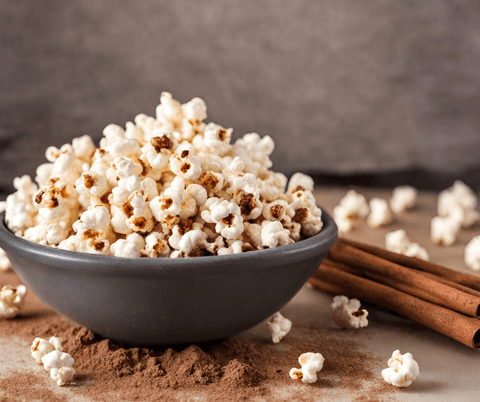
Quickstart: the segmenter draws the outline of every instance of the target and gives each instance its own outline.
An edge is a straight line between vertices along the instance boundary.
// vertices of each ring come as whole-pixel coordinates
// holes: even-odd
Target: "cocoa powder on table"
[[[312,326],[295,326],[279,345],[263,340],[251,340],[241,336],[203,344],[170,347],[140,348],[129,348],[100,337],[85,328],[76,326],[47,307],[30,291],[26,299],[26,307],[22,315],[10,320],[0,319],[0,337],[5,338],[13,335],[32,340],[36,337],[58,336],[63,338],[65,351],[75,359],[76,376],[73,384],[62,387],[73,395],[96,401],[127,400],[156,401],[162,398],[166,400],[189,400],[194,395],[197,400],[220,401],[226,402],[252,399],[272,401],[290,399],[293,394],[298,401],[316,400],[320,398],[355,394],[357,400],[379,401],[384,400],[396,390],[384,382],[375,366],[379,359],[372,354],[362,351],[361,345],[355,340],[359,333],[326,330]],[[28,395],[35,389],[36,400],[54,401],[61,400],[44,386],[50,380],[47,373],[44,377],[38,374],[28,377],[29,389],[21,385],[25,383],[24,373],[15,372],[6,377],[0,379],[0,389],[8,393],[10,400],[29,400]],[[289,370],[293,367],[299,367],[298,358],[304,352],[320,352],[326,359],[317,383],[310,385],[289,378]],[[20,281],[13,272],[0,272],[0,286],[7,284],[17,285]],[[30,351],[25,349],[25,355],[29,357]]]

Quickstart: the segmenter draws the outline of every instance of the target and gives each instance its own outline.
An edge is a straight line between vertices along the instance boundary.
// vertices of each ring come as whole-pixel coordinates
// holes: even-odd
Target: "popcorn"
[[[50,375],[53,380],[57,383],[57,385],[61,386],[66,385],[64,384],[73,380],[75,374],[75,370],[71,367],[62,367],[60,368],[52,368],[50,371]]]
[[[348,207],[343,206],[339,205],[333,208],[333,217],[340,233],[347,233],[353,230],[354,226],[354,218],[351,214],[351,212]]]
[[[390,209],[386,200],[375,197],[370,200],[370,214],[367,219],[367,223],[370,227],[375,228],[386,225],[392,222],[393,218]]]
[[[430,236],[432,241],[443,246],[449,246],[453,245],[456,241],[458,233],[460,229],[460,223],[455,219],[449,216],[446,217],[439,216],[432,218],[430,225]]]
[[[480,271],[480,236],[474,236],[468,243],[464,251],[464,260],[466,265],[470,268],[475,271]]]
[[[289,244],[294,243],[294,240],[290,238],[290,233],[288,229],[284,229],[282,224],[278,221],[264,221],[262,224],[261,238],[262,240],[262,246],[270,248],[274,248],[278,246],[281,246]]]
[[[182,105],[167,92],[162,92],[155,117],[139,114],[123,128],[112,123],[104,128],[99,148],[95,148],[92,138],[88,136],[74,138],[71,144],[47,148],[45,155],[48,162],[38,166],[36,173],[37,186],[27,175],[14,180],[15,193],[8,196],[5,202],[0,204],[0,210],[5,209],[7,226],[16,235],[40,244],[65,250],[132,258],[141,256],[179,258],[218,254],[225,255],[281,246],[315,235],[322,227],[321,212],[312,193],[314,184],[312,177],[299,173],[294,174],[289,182],[284,174],[271,171],[274,142],[269,136],[261,137],[256,133],[248,133],[231,144],[233,130],[214,123],[204,123],[207,113],[205,102],[197,97]],[[0,253],[0,264],[6,265],[4,254]]]
[[[19,285],[15,287],[11,285],[4,285],[0,291],[0,313],[3,314],[4,318],[13,318],[20,314],[21,311],[24,307],[24,298],[26,294],[26,287],[23,285]]]
[[[386,382],[397,387],[409,387],[417,377],[419,373],[419,367],[417,362],[413,358],[412,354],[408,353],[401,355],[399,350],[395,350],[392,355],[392,356],[388,361],[389,368],[382,370],[382,376]]]
[[[397,253],[406,255],[407,256],[414,257],[428,261],[429,260],[429,256],[426,250],[417,243],[412,243],[403,229],[400,229],[395,231],[387,233],[385,236],[385,246],[387,250]]]
[[[53,369],[59,369],[63,367],[73,367],[74,359],[67,353],[62,352],[58,350],[55,350],[48,353],[41,358],[41,362],[42,362],[45,370],[47,371]]]
[[[35,360],[38,364],[42,364],[42,358],[51,352],[57,350],[60,352],[63,352],[62,343],[62,339],[58,337],[51,337],[48,342],[44,339],[40,338],[35,338],[32,344],[31,349],[31,355]]]
[[[292,326],[292,322],[288,319],[282,316],[279,311],[271,316],[267,323],[269,332],[271,333],[273,343],[279,343],[285,336],[290,330]]]
[[[369,213],[370,209],[368,204],[364,196],[358,193],[354,190],[349,190],[344,197],[340,200],[339,205],[343,207],[347,210],[349,215],[356,218],[365,219]]]
[[[11,267],[11,265],[10,261],[5,252],[1,247],[0,250],[0,271],[4,271],[10,269]]]
[[[349,299],[345,296],[335,296],[331,305],[333,312],[333,318],[336,324],[341,328],[362,328],[368,325],[367,315],[368,317],[368,311],[360,308],[361,304],[359,300],[355,299]]]
[[[390,206],[393,212],[397,213],[401,213],[405,211],[414,207],[417,200],[418,193],[416,189],[411,186],[406,185],[404,186],[398,186],[393,189],[393,195],[390,201]]]
[[[298,172],[294,174],[293,174],[288,184],[288,191],[291,191],[297,189],[300,187],[306,190],[313,191],[314,187],[314,180],[309,176],[305,174]]]
[[[437,199],[437,209],[438,215],[443,217],[450,216],[456,220],[462,227],[467,228],[472,226],[480,220],[480,213],[477,209],[478,203],[478,198],[473,190],[463,182],[460,180],[455,180],[453,186],[440,192]]]
[[[323,357],[320,353],[312,353],[308,352],[303,354],[299,357],[299,362],[302,369],[292,368],[289,373],[291,379],[301,379],[305,383],[315,383],[317,380],[317,375],[316,373],[322,370],[325,359]]]

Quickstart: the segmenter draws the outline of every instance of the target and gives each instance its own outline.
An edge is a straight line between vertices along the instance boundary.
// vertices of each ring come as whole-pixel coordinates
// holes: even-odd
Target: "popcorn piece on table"
[[[460,225],[458,221],[448,216],[447,217],[437,216],[432,219],[430,225],[430,237],[433,242],[443,246],[451,246],[456,242],[458,233],[460,229]]]
[[[412,354],[408,353],[401,355],[399,350],[395,350],[392,355],[392,356],[388,361],[389,368],[382,370],[382,376],[386,382],[397,387],[409,387],[419,374],[419,367],[417,362],[413,358]]]
[[[349,299],[345,296],[335,296],[331,305],[333,312],[333,318],[336,324],[341,328],[359,328],[366,327],[368,324],[367,315],[368,317],[368,311],[364,309],[360,309],[361,304],[358,299]]]
[[[390,232],[385,235],[385,246],[387,250],[397,253],[406,255],[407,256],[414,257],[428,261],[429,260],[429,256],[426,250],[417,243],[412,243],[403,229],[401,229],[394,231]]]
[[[405,186],[398,186],[393,189],[393,195],[390,201],[390,206],[393,212],[400,213],[405,211],[414,207],[417,200],[418,192],[413,186],[403,185]]]
[[[340,233],[347,233],[354,229],[354,218],[351,214],[348,208],[341,205],[337,205],[333,210],[333,217]]]
[[[67,353],[62,352],[59,350],[55,350],[48,353],[41,358],[41,362],[43,363],[44,368],[46,371],[50,370],[54,368],[59,369],[63,367],[73,367],[74,359]]]
[[[61,352],[60,350],[55,350],[48,353],[41,358],[45,370],[50,372],[50,377],[60,386],[64,385],[65,383],[73,380],[75,373],[73,366],[74,360],[69,354]]]
[[[453,186],[440,192],[437,199],[437,212],[439,216],[452,216],[459,220],[459,223],[465,228],[470,227],[480,220],[480,213],[477,209],[478,203],[478,198],[473,190],[463,182],[460,180],[455,180]]]
[[[52,368],[50,371],[50,377],[58,384],[56,385],[62,386],[69,382],[73,380],[75,373],[75,369],[72,367],[63,367],[59,368]]]
[[[470,268],[475,271],[480,271],[480,235],[473,237],[468,243],[465,248],[464,253],[464,260],[466,265]]]
[[[363,195],[358,193],[354,190],[349,190],[344,197],[340,200],[339,205],[347,209],[349,215],[356,218],[365,219],[369,213],[370,209],[368,203]]]
[[[271,316],[267,323],[269,332],[271,333],[273,343],[279,343],[288,333],[292,327],[292,322],[288,319],[282,316],[280,312],[277,312]]]
[[[31,349],[31,355],[35,360],[38,364],[42,364],[42,358],[49,353],[53,351],[57,350],[61,352],[63,351],[62,344],[62,339],[58,337],[51,337],[48,341],[42,338],[35,338],[32,344]]]
[[[4,285],[0,291],[0,313],[3,314],[4,318],[13,318],[20,314],[20,313],[24,307],[25,298],[27,288],[23,285],[19,285],[15,287],[11,285]]]
[[[10,261],[5,252],[1,247],[0,250],[0,271],[4,271],[10,269],[11,267],[11,265]]]
[[[301,379],[305,383],[315,383],[317,380],[317,375],[316,373],[322,370],[324,361],[324,357],[319,353],[313,353],[310,352],[302,354],[299,358],[299,362],[301,366],[301,369],[293,368],[290,370],[289,374],[292,379]]]
[[[367,219],[367,223],[370,227],[375,228],[386,225],[392,222],[393,218],[392,214],[387,201],[376,197],[375,197],[370,200],[370,213]]]

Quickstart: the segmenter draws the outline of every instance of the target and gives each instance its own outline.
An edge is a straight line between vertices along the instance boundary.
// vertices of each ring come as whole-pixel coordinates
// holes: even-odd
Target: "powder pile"
[[[30,394],[35,395],[36,400],[54,401],[81,397],[88,401],[135,400],[149,401],[166,400],[189,400],[194,396],[200,400],[217,401],[266,400],[273,401],[291,399],[307,401],[319,399],[326,400],[351,396],[353,390],[358,400],[385,401],[395,390],[385,386],[376,367],[384,363],[374,355],[362,351],[361,346],[355,340],[358,334],[311,327],[294,326],[290,333],[278,344],[271,343],[266,335],[265,340],[251,339],[242,335],[230,339],[195,345],[177,346],[173,348],[129,348],[97,336],[83,327],[75,326],[43,305],[33,294],[29,291],[24,315],[11,320],[0,320],[0,339],[15,335],[31,341],[34,337],[60,336],[64,341],[64,350],[74,357],[77,374],[73,383],[62,388],[57,396],[52,393],[50,381],[42,375],[28,375],[29,388],[25,388],[26,380],[25,374],[12,372],[6,377],[0,378],[0,388],[12,400],[28,400]],[[289,369],[295,365],[300,354],[312,350],[319,350],[325,358],[325,364],[317,383],[308,386],[292,381],[288,375]],[[1,272],[0,284],[20,282],[12,272]],[[25,360],[29,362],[29,351],[27,347]]]

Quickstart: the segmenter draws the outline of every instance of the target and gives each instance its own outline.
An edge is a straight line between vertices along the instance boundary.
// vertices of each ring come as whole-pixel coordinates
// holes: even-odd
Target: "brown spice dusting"
[[[154,147],[157,153],[160,153],[162,149],[167,148],[165,149],[169,149],[172,145],[172,144],[171,140],[166,136],[164,135],[160,137],[154,137],[150,140],[150,144]]]
[[[171,198],[167,198],[165,199],[164,199],[161,205],[161,209],[164,210],[168,209],[173,203],[173,200]]]
[[[294,191],[295,192],[301,191],[305,191],[305,188],[299,185],[299,186],[296,187]]]
[[[191,165],[188,163],[184,163],[181,167],[180,169],[183,174],[184,172],[184,174],[190,169]]]
[[[94,239],[98,236],[98,232],[92,231],[91,229],[87,229],[89,230],[84,231],[83,235],[83,239],[87,240],[90,239]]]
[[[225,223],[225,224],[231,226],[233,222],[234,216],[233,214],[230,214],[226,217],[221,219],[221,221]]]
[[[147,175],[148,173],[148,168],[147,166],[142,159],[138,158],[137,157],[137,161],[142,167],[142,172],[140,174],[141,177],[143,177]]]
[[[183,150],[181,154],[181,158],[186,158],[189,154],[189,150]]]
[[[189,219],[185,219],[187,220],[180,220],[179,224],[178,222],[179,230],[179,234],[182,236],[186,233],[192,230],[193,226],[193,220]]]
[[[362,310],[357,310],[357,311],[352,313],[353,316],[358,317],[362,317],[360,316],[364,315],[364,311]]]
[[[293,218],[291,219],[295,222],[300,223],[304,223],[308,216],[308,209],[303,207],[296,210],[295,209],[295,214]]]
[[[133,224],[137,227],[141,229],[145,228],[147,221],[147,220],[145,217],[141,216],[139,217],[138,217],[133,220]]]
[[[43,189],[42,191],[39,192],[35,197],[35,201],[38,205],[39,204],[42,202],[42,197],[44,193]]]
[[[134,209],[129,202],[127,202],[122,205],[122,209],[124,213],[127,217],[128,218],[132,218]]]
[[[94,247],[96,251],[102,251],[105,247],[105,243],[102,241],[94,243]]]
[[[217,185],[219,181],[218,178],[209,171],[201,174],[199,178],[200,183],[208,190],[213,190]]]
[[[224,129],[220,129],[218,132],[218,138],[222,141],[224,141],[226,137],[227,133],[228,132]]]
[[[23,372],[12,372],[9,376],[0,378],[0,390],[9,397],[0,401],[34,400],[58,402],[65,401],[65,391],[74,394],[79,398],[101,402],[116,400],[127,401],[139,400],[149,402],[161,400],[176,401],[193,400],[223,402],[253,400],[278,401],[292,400],[299,401],[311,401],[333,396],[339,400],[351,399],[354,394],[358,401],[384,401],[398,390],[385,383],[378,372],[377,366],[385,363],[373,354],[364,352],[356,340],[357,334],[333,331],[315,326],[295,326],[279,345],[253,337],[237,337],[205,344],[149,348],[129,348],[95,335],[85,328],[73,325],[41,303],[31,291],[26,294],[26,306],[22,316],[9,320],[0,320],[0,336],[4,339],[12,335],[23,338],[30,343],[36,337],[48,338],[52,336],[62,337],[64,350],[74,358],[76,374],[74,382],[61,388],[57,396],[56,386],[48,376],[27,364]],[[310,385],[289,378],[288,372],[293,367],[298,367],[298,357],[307,351],[320,352],[326,359],[317,383]],[[0,284],[10,283],[16,286],[21,282],[13,272],[0,272]],[[31,362],[29,347],[25,351],[25,362]],[[24,385],[28,378],[28,388]]]
[[[91,176],[87,174],[84,174],[84,185],[87,189],[91,189],[93,187],[95,183],[95,179]]]
[[[239,204],[241,210],[241,214],[248,215],[255,209],[256,205],[256,201],[253,194],[242,194]]]
[[[282,215],[284,210],[284,207],[282,206],[283,205],[277,204],[270,207],[270,210],[272,217],[278,220]]]

